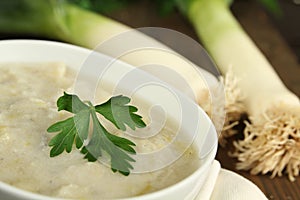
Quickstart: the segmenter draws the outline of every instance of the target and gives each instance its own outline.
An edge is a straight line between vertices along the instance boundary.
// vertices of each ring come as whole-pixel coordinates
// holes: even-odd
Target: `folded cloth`
[[[212,165],[211,170],[210,168],[210,173],[195,200],[255,200],[267,200],[266,196],[263,193],[256,185],[247,179],[231,171],[221,168],[219,162],[215,160]]]

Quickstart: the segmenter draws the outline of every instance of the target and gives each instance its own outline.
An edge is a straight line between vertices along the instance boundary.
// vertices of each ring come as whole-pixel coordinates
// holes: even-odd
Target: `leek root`
[[[284,171],[287,172],[289,178],[292,182],[295,176],[299,176],[300,162],[300,105],[299,98],[286,88],[268,61],[244,31],[232,14],[229,9],[228,1],[224,0],[193,0],[191,1],[186,1],[184,8],[191,22],[194,26],[200,38],[214,59],[222,73],[227,73],[231,65],[234,76],[239,79],[239,86],[245,97],[243,101],[247,112],[250,117],[251,123],[246,123],[246,128],[244,132],[244,140],[234,142],[236,150],[233,154],[238,160],[237,169],[251,170],[252,175],[260,173],[265,174],[269,172],[272,173],[272,177],[282,175]]]
[[[238,85],[239,81],[233,74],[231,67],[228,72],[227,72],[225,76],[221,76],[220,79],[221,83],[224,85],[225,95],[225,99],[226,101],[225,106],[226,114],[226,118],[223,129],[222,128],[222,133],[219,137],[219,141],[220,145],[224,147],[225,146],[227,142],[226,138],[228,138],[238,133],[238,131],[233,128],[238,125],[241,117],[246,111],[243,101],[244,97],[242,92]]]

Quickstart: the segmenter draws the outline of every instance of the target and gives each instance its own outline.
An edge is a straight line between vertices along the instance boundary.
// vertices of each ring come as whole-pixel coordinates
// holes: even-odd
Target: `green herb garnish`
[[[112,172],[118,172],[124,175],[130,175],[130,170],[133,168],[130,162],[136,162],[130,155],[136,153],[133,147],[136,144],[129,140],[112,134],[107,131],[98,119],[97,114],[98,113],[102,115],[119,129],[125,131],[126,129],[126,125],[132,129],[145,127],[146,126],[142,119],[142,117],[136,113],[138,109],[136,107],[128,105],[130,98],[121,95],[112,97],[106,102],[99,105],[93,106],[91,102],[84,102],[80,100],[78,96],[65,93],[57,101],[58,111],[64,110],[74,114],[74,116],[62,121],[60,121],[50,126],[47,130],[49,132],[60,132],[50,140],[49,144],[52,148],[50,152],[50,158],[59,155],[65,151],[71,153],[74,142],[77,149],[80,149],[85,156],[84,158],[91,162],[95,161],[100,157],[108,154],[110,161]],[[89,133],[91,133],[90,139],[89,137]]]

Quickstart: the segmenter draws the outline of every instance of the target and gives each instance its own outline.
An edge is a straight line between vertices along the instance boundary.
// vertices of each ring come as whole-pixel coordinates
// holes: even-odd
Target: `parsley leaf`
[[[107,119],[113,123],[118,129],[125,131],[126,129],[125,125],[128,125],[134,131],[136,127],[140,128],[145,127],[145,123],[142,121],[141,116],[140,116],[134,113],[138,111],[136,107],[127,105],[130,101],[130,98],[120,95],[118,96],[113,97],[106,102],[102,104],[95,107],[96,112],[100,113],[102,115]]]
[[[130,98],[121,95],[110,98],[108,101],[102,104],[94,106],[89,102],[86,103],[80,100],[78,96],[65,93],[59,98],[57,102],[58,111],[64,110],[74,114],[74,116],[62,121],[60,121],[50,126],[47,130],[49,133],[54,132],[60,132],[50,140],[49,145],[52,149],[50,151],[50,157],[56,156],[64,152],[64,149],[69,154],[72,150],[74,142],[76,147],[82,151],[80,152],[86,156],[84,158],[91,162],[98,160],[98,158],[108,154],[110,161],[112,172],[118,172],[124,175],[130,175],[130,170],[134,167],[129,163],[136,161],[130,156],[136,153],[133,147],[135,144],[129,140],[112,134],[106,130],[97,117],[97,113],[99,113],[114,124],[119,129],[126,130],[126,125],[135,130],[136,127],[141,128],[146,126],[140,115],[136,114],[137,108],[127,104],[130,102]],[[90,139],[88,133],[92,133]],[[84,141],[88,141],[86,145],[84,145]]]
[[[64,110],[72,113],[76,114],[81,111],[89,109],[89,106],[84,103],[80,100],[78,96],[74,95],[70,95],[65,92],[64,91],[64,95],[59,98],[57,102],[58,111]]]

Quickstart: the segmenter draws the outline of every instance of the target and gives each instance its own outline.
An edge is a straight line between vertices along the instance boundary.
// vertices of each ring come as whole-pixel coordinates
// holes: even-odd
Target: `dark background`
[[[279,2],[281,8],[283,12],[283,14],[282,18],[274,18],[272,15],[272,21],[278,29],[298,57],[298,61],[300,61],[300,1],[298,0],[293,0],[295,1],[289,0],[280,0]],[[297,4],[293,2],[298,2],[298,4]]]

